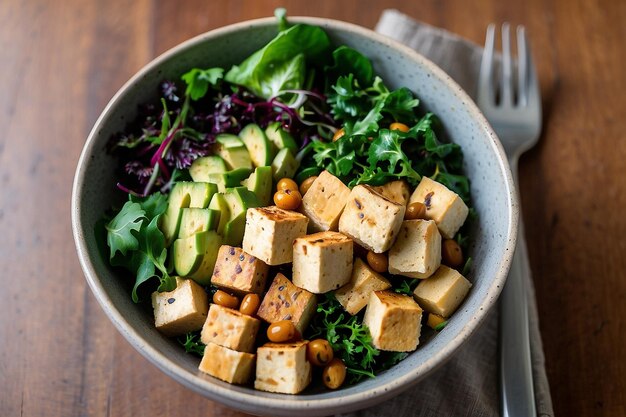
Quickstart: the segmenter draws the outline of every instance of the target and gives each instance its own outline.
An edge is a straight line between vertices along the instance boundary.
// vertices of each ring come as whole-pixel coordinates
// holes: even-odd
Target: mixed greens
[[[458,194],[469,206],[470,198],[468,179],[462,173],[462,152],[458,145],[440,139],[441,127],[435,114],[420,112],[418,98],[408,88],[390,89],[376,73],[370,60],[359,52],[345,45],[333,45],[323,29],[303,24],[289,25],[283,11],[278,10],[279,33],[273,40],[239,64],[230,68],[194,68],[182,75],[180,81],[164,81],[160,86],[160,101],[142,105],[136,119],[125,131],[111,138],[108,150],[119,157],[120,165],[118,188],[128,195],[128,201],[105,223],[111,265],[124,268],[135,278],[131,296],[136,303],[142,298],[139,289],[169,291],[176,286],[166,240],[158,225],[167,208],[167,194],[177,182],[190,179],[188,169],[196,159],[212,154],[216,136],[225,133],[237,134],[251,122],[264,129],[277,122],[297,140],[298,182],[325,169],[351,187],[360,184],[379,185],[394,179],[404,179],[414,187],[424,175],[434,179]],[[346,364],[352,382],[369,377],[407,357],[406,353],[381,352],[372,346],[370,334],[361,323],[362,315],[352,316],[344,312],[334,296],[328,294],[319,305],[307,336],[324,336]],[[181,342],[187,351],[202,354],[203,346],[196,334],[189,334]],[[409,295],[418,281],[414,279],[398,279],[393,290]],[[387,128],[392,122],[402,122],[411,128],[406,132]],[[468,248],[464,230],[456,237],[463,248]],[[340,128],[343,134],[336,140],[332,139]]]

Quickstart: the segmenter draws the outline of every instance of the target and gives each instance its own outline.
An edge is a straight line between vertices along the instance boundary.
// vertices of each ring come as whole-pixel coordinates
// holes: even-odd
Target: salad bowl
[[[472,283],[472,290],[444,330],[420,342],[419,348],[398,364],[376,376],[335,391],[309,389],[298,395],[273,394],[222,382],[198,371],[198,358],[185,353],[175,340],[166,338],[156,330],[150,306],[134,304],[128,291],[102,254],[102,247],[107,245],[94,232],[97,223],[111,206],[123,202],[123,195],[115,188],[116,159],[105,151],[109,138],[135,117],[139,104],[156,100],[156,86],[165,79],[177,79],[191,68],[213,66],[227,67],[241,61],[273,38],[277,32],[276,19],[268,18],[235,24],[200,35],[173,48],[146,65],[115,94],[96,122],[83,148],[74,179],[71,210],[73,232],[79,259],[87,281],[96,298],[117,329],[142,355],[175,380],[210,399],[249,413],[263,415],[325,415],[365,408],[399,394],[427,376],[451,357],[479,326],[496,301],[506,278],[516,240],[518,208],[511,176],[504,152],[495,134],[472,100],[447,74],[413,50],[362,27],[334,20],[295,16],[290,22],[319,26],[327,32],[333,44],[350,46],[371,59],[378,74],[393,88],[407,87],[418,95],[424,109],[437,114],[449,139],[461,146],[464,154],[464,169],[471,182],[472,204],[477,213],[472,229],[471,254],[474,264],[468,278]]]

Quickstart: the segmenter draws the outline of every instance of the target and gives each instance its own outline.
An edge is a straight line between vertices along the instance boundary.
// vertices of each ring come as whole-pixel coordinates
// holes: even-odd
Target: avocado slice
[[[222,236],[225,225],[228,221],[230,217],[230,212],[229,205],[225,199],[223,193],[216,193],[213,197],[209,205],[209,208],[220,212],[219,220],[215,230]]]
[[[211,183],[207,182],[184,182],[189,186],[190,202],[189,207],[194,208],[207,208],[214,194],[218,192],[218,188],[216,184]]]
[[[178,235],[179,239],[188,237],[200,232],[210,230],[214,230],[217,226],[219,221],[220,213],[219,211],[207,208],[184,208],[180,211],[182,212]]]
[[[230,214],[230,219],[234,218],[241,212],[245,212],[249,208],[261,206],[260,205],[258,198],[255,193],[240,185],[239,187],[231,188],[224,193],[224,197],[229,206]]]
[[[257,124],[251,123],[244,127],[239,134],[239,136],[247,148],[252,162],[255,167],[264,166],[268,166],[271,162],[274,156],[274,151],[271,143],[262,129]]]
[[[215,231],[211,230],[194,235],[195,236],[201,236],[198,238],[203,240],[204,248],[205,249],[199,266],[196,270],[187,275],[189,277],[201,285],[209,285],[210,281],[216,261],[219,249],[222,244],[222,237]]]
[[[212,155],[210,156],[202,157],[195,160],[189,168],[189,172],[193,180],[197,182],[211,182],[208,178],[209,174],[216,173],[223,173],[227,171],[227,168],[224,159],[216,155]]]
[[[274,159],[272,163],[273,177],[276,182],[283,178],[293,178],[299,166],[299,162],[295,158],[292,153],[288,148],[282,148],[278,153]]]
[[[206,251],[206,237],[207,231],[204,231],[185,238],[175,240],[172,246],[172,254],[174,262],[174,268],[177,275],[182,276],[187,276],[199,268],[203,260],[204,255]]]
[[[246,179],[241,182],[241,184],[251,191],[255,193],[259,201],[259,206],[266,206],[270,204],[270,200],[272,196],[272,170],[271,166],[264,166],[260,167],[257,167],[253,173]]]
[[[240,185],[242,180],[246,179],[251,173],[253,169],[247,168],[240,168],[232,170],[222,173],[214,173],[208,174],[208,180],[209,182],[217,185],[217,189],[221,192],[225,192],[227,188],[232,187],[236,187]]]
[[[224,244],[232,246],[240,246],[242,242],[245,230],[246,218],[246,211],[243,211],[233,218],[229,220],[226,224],[224,229],[223,242]]]
[[[298,149],[298,145],[290,133],[283,129],[281,122],[276,122],[269,124],[265,131],[267,137],[277,151],[286,148],[290,149],[294,153],[296,153]]]
[[[253,166],[247,148],[240,138],[231,134],[219,134],[216,138],[216,142],[213,148],[216,155],[220,156],[225,162],[229,169],[246,168],[252,170]]]

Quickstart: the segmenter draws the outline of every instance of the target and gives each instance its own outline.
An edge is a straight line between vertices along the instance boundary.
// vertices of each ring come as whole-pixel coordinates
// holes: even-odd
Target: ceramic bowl
[[[372,379],[334,391],[309,390],[299,395],[272,394],[222,382],[198,371],[199,358],[185,353],[177,342],[162,336],[155,328],[150,307],[133,304],[128,290],[100,254],[93,226],[113,204],[121,202],[124,198],[115,186],[114,173],[116,161],[104,151],[105,144],[112,134],[123,130],[126,123],[135,117],[138,105],[156,99],[156,87],[163,79],[175,79],[192,67],[229,66],[242,60],[275,36],[277,27],[274,17],[235,24],[200,35],[168,51],[145,66],[120,89],[103,111],[85,143],[75,175],[72,198],[72,227],[79,258],[88,283],[101,306],[122,335],[145,357],[172,378],[206,397],[236,409],[255,414],[281,416],[302,416],[325,415],[363,408],[393,397],[424,378],[442,364],[466,341],[495,303],[506,277],[515,243],[518,217],[517,203],[510,173],[503,150],[494,132],[469,96],[438,67],[412,50],[374,32],[349,23],[319,18],[291,18],[290,22],[302,22],[323,27],[335,45],[347,44],[371,58],[378,73],[390,87],[405,86],[418,94],[422,107],[438,114],[449,137],[461,146],[465,155],[465,170],[470,179],[474,206],[478,214],[473,234],[474,243],[470,252],[474,261],[472,273],[467,277],[474,283],[470,293],[446,327],[434,337],[420,343],[418,350],[394,367]]]

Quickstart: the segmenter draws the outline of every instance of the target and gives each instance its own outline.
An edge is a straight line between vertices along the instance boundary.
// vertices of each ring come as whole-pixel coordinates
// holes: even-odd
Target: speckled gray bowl
[[[168,375],[196,392],[234,408],[254,414],[281,416],[302,416],[325,415],[363,408],[393,397],[425,377],[448,359],[480,324],[489,309],[493,307],[505,280],[516,239],[518,209],[509,169],[502,149],[494,133],[471,99],[440,69],[417,53],[374,32],[348,23],[318,18],[291,18],[291,22],[303,22],[323,27],[336,45],[345,44],[357,49],[372,59],[379,74],[392,87],[406,86],[418,94],[423,106],[439,115],[450,138],[461,146],[465,154],[465,170],[470,178],[474,205],[479,215],[474,234],[472,288],[467,298],[444,330],[424,342],[404,361],[373,379],[336,391],[311,390],[299,395],[283,395],[260,392],[248,387],[230,385],[198,372],[198,358],[186,354],[175,341],[165,338],[155,330],[150,308],[133,304],[128,291],[101,256],[94,234],[94,224],[113,203],[122,201],[113,176],[115,161],[104,152],[105,143],[112,134],[122,130],[127,122],[135,117],[138,104],[155,99],[156,84],[163,79],[175,79],[191,67],[229,66],[240,61],[276,35],[276,19],[268,18],[233,25],[198,36],[170,50],[147,65],[120,89],[98,119],[84,146],[75,175],[72,199],[72,225],[77,250],[86,279],[105,312],[125,338],[143,355]]]

